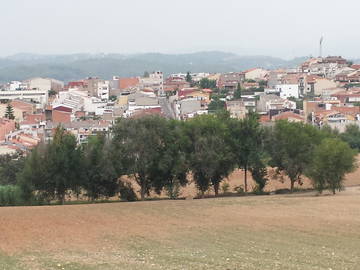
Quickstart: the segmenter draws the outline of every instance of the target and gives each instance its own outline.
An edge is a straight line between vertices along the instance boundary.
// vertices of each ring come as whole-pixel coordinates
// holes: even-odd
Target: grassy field
[[[84,205],[0,208],[0,269],[114,269],[252,269],[360,269],[360,187],[353,187],[335,196],[315,196],[311,193],[275,196],[226,198],[200,200],[164,201]]]

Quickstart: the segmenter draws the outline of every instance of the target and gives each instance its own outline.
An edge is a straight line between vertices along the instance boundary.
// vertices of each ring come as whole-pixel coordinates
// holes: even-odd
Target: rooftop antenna
[[[318,49],[320,49],[319,53],[319,57],[322,58],[323,48],[323,42],[324,38],[325,37],[321,36],[320,41],[320,48]]]

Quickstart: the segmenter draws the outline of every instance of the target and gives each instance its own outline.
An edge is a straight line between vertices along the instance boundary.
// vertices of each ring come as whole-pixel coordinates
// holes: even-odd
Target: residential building
[[[47,91],[52,90],[58,92],[64,89],[64,83],[58,80],[50,78],[43,78],[37,77],[39,78],[34,78],[24,81],[27,83],[28,87],[28,89],[34,90]]]
[[[18,99],[31,102],[32,101],[33,101],[37,102],[39,108],[43,107],[47,104],[48,100],[48,90],[30,90],[26,89],[28,90],[24,90],[4,91],[0,91],[0,100],[11,100]]]
[[[226,108],[229,113],[230,113],[230,117],[233,118],[241,119],[245,118],[246,115],[248,111],[247,110],[244,101],[241,99],[238,100],[226,101]]]
[[[16,129],[15,125],[15,121],[13,120],[8,119],[4,118],[0,118],[0,142],[5,140],[6,136],[6,135],[10,133]]]
[[[231,72],[229,73],[221,74],[221,75],[218,81],[217,82],[217,87],[221,89],[234,90],[238,87],[238,85],[242,83],[245,79],[245,74],[243,73],[235,72]]]
[[[266,76],[268,73],[268,71],[261,68],[253,68],[248,70],[247,70],[243,72],[246,80],[264,80]]]
[[[290,97],[299,98],[299,85],[297,84],[279,84],[281,85],[276,85],[276,90],[280,93],[280,97],[283,98],[288,98]]]

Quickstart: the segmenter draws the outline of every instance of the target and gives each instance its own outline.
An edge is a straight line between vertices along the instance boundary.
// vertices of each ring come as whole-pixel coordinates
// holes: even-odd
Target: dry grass
[[[360,261],[360,187],[353,187],[335,196],[316,196],[312,193],[278,196],[247,197],[176,201],[164,201],[86,205],[30,207],[0,208],[0,269],[126,269],[294,269],[359,269]]]

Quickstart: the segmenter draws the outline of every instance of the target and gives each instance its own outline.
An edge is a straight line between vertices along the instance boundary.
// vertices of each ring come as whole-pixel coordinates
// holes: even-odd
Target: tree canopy
[[[313,154],[312,162],[308,168],[307,175],[312,179],[315,189],[321,193],[325,189],[330,189],[334,195],[338,191],[342,190],[344,178],[345,174],[351,172],[356,168],[355,161],[356,151],[351,149],[347,143],[335,138],[326,138],[316,148]]]

